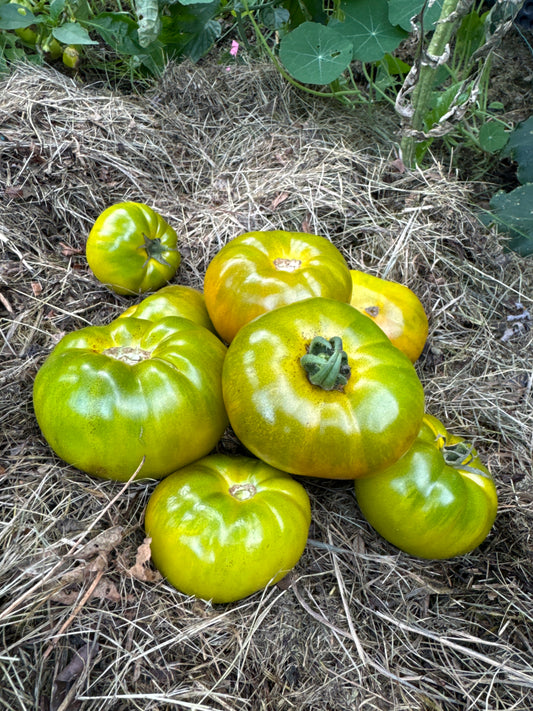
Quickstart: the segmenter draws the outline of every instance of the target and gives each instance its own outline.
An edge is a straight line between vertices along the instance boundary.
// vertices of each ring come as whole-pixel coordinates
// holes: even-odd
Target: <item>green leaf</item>
[[[56,22],[59,17],[65,8],[66,0],[51,0],[49,7],[49,11],[50,17],[53,22]]]
[[[409,32],[412,32],[411,23],[411,19],[420,13],[424,4],[425,0],[389,0],[389,19],[392,25],[397,25]],[[433,28],[439,18],[444,0],[437,0],[431,7],[427,7],[423,16],[424,33]]]
[[[99,43],[91,39],[86,29],[76,22],[68,22],[52,30],[52,35],[61,43],[67,45],[94,45]]]
[[[290,16],[288,9],[277,7],[268,6],[260,11],[260,17],[261,21],[268,29],[275,30],[280,29],[289,22]]]
[[[16,4],[7,4],[3,5],[0,5],[0,30],[10,30],[29,27],[30,25],[44,22],[45,18],[42,15],[36,16],[27,8]]]
[[[322,85],[330,83],[339,77],[351,62],[353,49],[350,41],[346,39],[330,27],[311,22],[305,22],[290,33],[284,36],[280,44],[279,57],[289,73],[297,80],[305,83]]]
[[[186,7],[182,3],[171,6],[170,15],[162,17],[162,29],[159,38],[165,49],[170,58],[186,55],[194,62],[198,61],[212,46],[221,33],[220,23],[215,19],[219,15],[220,5],[219,1],[215,0],[215,2],[190,4]]]
[[[353,44],[353,58],[365,62],[376,62],[383,58],[386,53],[394,51],[409,34],[404,30],[390,23],[388,15],[388,0],[341,0],[340,9],[344,17],[344,21],[334,18],[329,22],[328,27],[333,29]]]
[[[494,153],[504,148],[509,139],[509,134],[506,130],[504,125],[495,121],[488,121],[480,127],[478,138],[481,147],[485,152]]]
[[[501,231],[510,235],[511,239],[508,243],[508,248],[524,256],[533,255],[533,183],[528,183],[517,188],[510,193],[500,192],[493,196],[489,204],[495,213],[484,216],[482,221],[486,224],[496,224]]]
[[[518,179],[521,183],[533,183],[533,116],[530,116],[528,119],[520,123],[510,134],[506,150],[506,154],[518,163],[517,175]]]

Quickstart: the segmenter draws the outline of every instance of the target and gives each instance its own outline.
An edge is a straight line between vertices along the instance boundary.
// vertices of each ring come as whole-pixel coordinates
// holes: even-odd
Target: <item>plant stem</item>
[[[412,94],[413,113],[411,119],[411,127],[414,132],[423,132],[424,124],[424,119],[429,110],[433,85],[435,80],[435,75],[439,65],[439,60],[444,54],[448,43],[451,37],[457,18],[455,12],[461,0],[444,0],[439,20],[425,54],[427,58],[421,57],[418,80]],[[401,142],[401,154],[404,164],[411,169],[416,163],[416,146],[418,142],[416,135],[404,135]]]

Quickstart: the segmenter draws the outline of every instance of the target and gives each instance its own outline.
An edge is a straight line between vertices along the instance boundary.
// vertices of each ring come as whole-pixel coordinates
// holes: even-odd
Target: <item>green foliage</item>
[[[516,127],[511,134],[507,146],[506,154],[518,163],[517,172],[517,178],[522,184],[529,183],[533,183],[533,115]]]
[[[428,30],[433,28],[440,15],[442,7],[443,0],[436,0],[430,7],[425,0],[389,0],[389,20],[392,25],[396,25],[409,32],[412,30],[411,19],[416,16],[424,9],[423,18],[423,25]]]
[[[79,51],[84,46],[105,44],[114,51],[125,64],[142,69],[153,75],[159,75],[169,59],[178,59],[185,56],[197,61],[210,49],[221,34],[221,6],[219,0],[137,0],[127,4],[129,11],[109,11],[110,3],[101,4],[107,8],[101,12],[97,0],[0,0],[0,71],[8,71],[10,63],[23,58],[40,63],[60,58],[65,47],[74,47]]]
[[[340,7],[340,15],[342,19],[333,16],[328,26],[334,28],[338,33],[351,41],[353,46],[353,58],[364,62],[376,62],[382,59],[386,53],[391,52],[396,49],[408,34],[405,30],[392,24],[389,19],[389,5],[388,0],[341,0]]]
[[[328,84],[335,80],[349,65],[352,60],[353,44],[328,26],[312,22],[305,22],[282,39],[280,46],[280,59],[291,75],[299,81],[319,85]]]
[[[511,157],[517,164],[517,177],[521,185],[509,193],[501,191],[494,195],[490,202],[490,206],[493,212],[486,212],[481,217],[484,224],[494,224],[504,233],[510,236],[508,248],[524,256],[533,255],[533,115],[515,128],[509,136],[504,155]]]
[[[533,255],[533,216],[531,207],[533,203],[533,183],[527,183],[508,193],[502,191],[493,196],[490,202],[493,212],[482,218],[485,223],[494,224],[511,238],[507,244],[508,248],[524,256]]]

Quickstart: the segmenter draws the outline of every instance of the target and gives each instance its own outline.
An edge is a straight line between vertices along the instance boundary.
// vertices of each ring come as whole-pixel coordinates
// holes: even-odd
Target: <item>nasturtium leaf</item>
[[[353,58],[365,62],[375,62],[383,58],[386,53],[394,51],[409,34],[405,30],[392,24],[389,20],[388,13],[388,0],[341,0],[340,10],[344,19],[332,18],[327,27],[333,29],[353,44]]]
[[[482,149],[490,153],[496,152],[502,149],[507,143],[509,139],[509,134],[506,130],[504,125],[495,121],[488,121],[481,126],[478,136],[479,142]]]
[[[388,8],[389,19],[392,25],[397,25],[409,32],[412,30],[411,25],[411,19],[420,13],[424,5],[425,0],[389,0],[388,4]],[[424,11],[423,20],[424,31],[433,29],[434,25],[439,18],[444,0],[435,0],[432,5],[427,4],[426,10]]]
[[[533,183],[533,116],[530,116],[528,119],[520,123],[510,134],[506,150],[506,154],[518,163],[517,174],[518,179],[522,184],[527,183]]]
[[[352,59],[352,43],[330,27],[311,22],[305,22],[282,38],[280,45],[279,58],[289,73],[297,80],[305,83],[321,85],[330,83],[339,77],[349,65]]]
[[[508,193],[502,191],[495,194],[489,204],[494,212],[483,216],[482,221],[486,224],[494,223],[502,232],[509,234],[511,238],[507,245],[509,249],[515,251],[523,256],[533,255],[533,183],[527,183]]]

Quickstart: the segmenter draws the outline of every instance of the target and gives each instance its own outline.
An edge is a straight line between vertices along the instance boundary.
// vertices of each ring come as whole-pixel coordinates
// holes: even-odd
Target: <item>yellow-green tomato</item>
[[[170,316],[180,316],[191,320],[214,332],[214,328],[207,311],[203,294],[198,290],[185,285],[169,285],[146,297],[138,304],[133,305],[120,315],[119,318],[132,317],[146,319],[154,322]]]
[[[352,288],[349,269],[340,251],[326,238],[312,234],[281,231],[258,231],[240,235],[229,242],[217,253],[208,266],[204,281],[204,292],[207,309],[217,332],[229,344],[240,328],[257,316],[284,305],[312,297],[326,297],[349,303]]]
[[[228,423],[221,392],[221,373],[226,347],[213,333],[185,318],[169,317],[155,323],[147,320],[132,318],[117,319],[108,326],[90,326],[68,334],[57,345],[38,371],[33,388],[34,411],[42,433],[53,450],[68,463],[95,476],[118,480],[128,480],[145,459],[137,478],[161,478],[180,467],[208,454],[218,441]]]
[[[438,418],[425,414],[417,439],[408,452],[390,467],[371,478],[355,481],[355,490],[358,503],[364,516],[380,535],[401,550],[414,556],[430,559],[447,559],[470,552],[486,538],[495,520],[498,504],[496,487],[488,470],[481,462],[476,451],[461,438],[450,435]]]
[[[289,475],[251,457],[232,457],[216,453],[193,463],[170,475],[157,485],[149,500],[145,515],[145,530],[151,541],[153,563],[166,579],[181,592],[218,603],[226,603],[241,599],[278,581],[295,566],[305,549],[311,517],[309,498],[304,488]]]
[[[387,467],[407,451],[417,435],[424,412],[424,393],[414,367],[405,354],[393,346],[381,329],[349,304],[319,297],[284,306],[259,316],[241,329],[229,346],[223,369],[223,394],[230,422],[238,438],[257,457],[280,469],[298,475],[343,479],[354,479]]]
[[[422,304],[416,295],[405,285],[387,280],[356,270],[351,270],[352,284],[351,304],[360,311],[373,320],[385,333],[394,345],[404,352],[412,362],[416,361],[422,352],[428,333],[428,320]]]
[[[111,206],[102,212],[95,222],[88,236],[86,247],[87,261],[96,278],[118,294],[134,294],[157,290],[174,277],[181,261],[181,256],[177,247],[178,236],[176,232],[160,215],[147,205],[134,202],[123,202]]]

